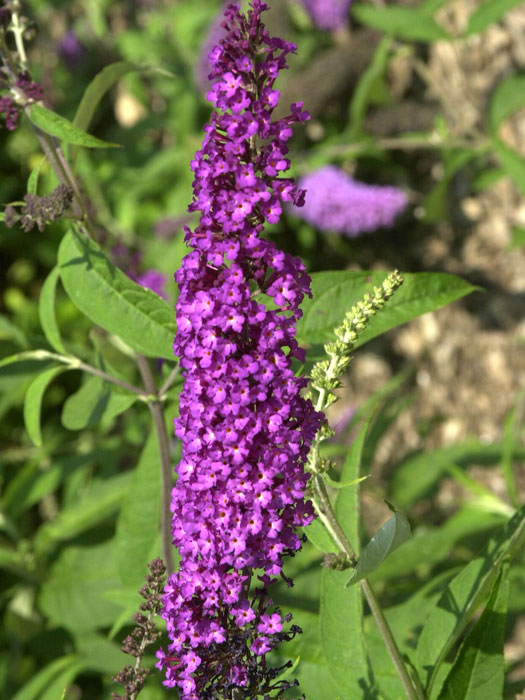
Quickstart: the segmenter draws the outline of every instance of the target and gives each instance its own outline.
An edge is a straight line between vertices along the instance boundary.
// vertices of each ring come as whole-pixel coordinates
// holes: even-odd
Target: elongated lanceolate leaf
[[[352,585],[364,578],[377,569],[388,555],[399,547],[408,540],[411,534],[409,523],[401,513],[395,512],[392,516],[380,529],[372,539],[366,546],[361,555],[350,579],[348,580],[347,585]]]
[[[27,190],[28,194],[36,195],[37,193],[38,180],[41,169],[46,159],[45,155],[40,161],[36,167],[32,170],[28,179],[27,186]]]
[[[64,354],[68,354],[62,341],[55,315],[55,301],[56,287],[59,276],[59,271],[56,266],[49,274],[43,284],[40,295],[38,309],[40,322],[46,338],[52,347],[58,352]]]
[[[129,488],[123,501],[117,523],[115,543],[115,559],[117,571],[123,584],[128,587],[140,587],[147,571],[146,564],[149,559],[160,528],[161,479],[160,456],[155,432],[153,429],[145,444],[132,477]]]
[[[457,642],[469,622],[488,594],[504,557],[511,557],[525,546],[525,505],[509,520],[498,536],[490,541],[483,555],[470,562],[463,570],[452,579],[443,592],[438,603],[426,621],[418,642],[416,660],[416,665],[425,686],[429,691],[434,688],[439,667]]]
[[[376,271],[333,271],[312,274],[312,299],[305,299],[302,306],[303,315],[298,324],[298,339],[301,344],[327,343],[333,340],[333,329],[340,324],[351,307],[376,285],[380,285],[388,273]],[[437,273],[402,273],[404,282],[381,311],[374,316],[366,329],[359,336],[355,348],[392,328],[407,322],[423,314],[441,307],[479,289],[453,275]]]
[[[81,669],[83,666],[80,656],[76,654],[72,654],[58,658],[37,673],[34,676],[27,684],[12,697],[12,700],[41,700],[44,692],[52,683],[64,673],[73,669]]]
[[[504,642],[509,590],[508,573],[508,563],[503,563],[485,610],[462,644],[457,657],[446,679],[438,700],[494,700],[502,700],[504,680]]]
[[[491,129],[495,131],[503,121],[525,105],[525,75],[512,74],[503,79],[498,85],[491,98],[489,110],[489,116]]]
[[[397,38],[418,41],[430,41],[449,38],[448,33],[426,12],[422,12],[417,8],[411,8],[399,6],[384,6],[380,7],[362,4],[355,4],[352,9],[352,14],[359,22]]]
[[[524,0],[486,0],[470,15],[465,35],[467,36],[478,33],[483,31],[491,24],[498,21],[508,11],[522,2]]]
[[[331,675],[342,692],[342,698],[361,697],[365,688],[371,689],[373,685],[363,631],[362,590],[358,587],[347,589],[344,584],[348,578],[348,571],[340,572],[325,569],[322,573],[321,582],[321,642]],[[359,483],[338,491],[335,507],[337,519],[356,553],[359,553]],[[366,438],[375,409],[374,405],[368,412],[360,427],[359,431],[348,451],[341,477],[343,483],[359,480],[361,458]]]
[[[28,434],[31,440],[35,445],[40,447],[42,445],[41,424],[41,409],[43,396],[48,386],[55,377],[68,369],[66,367],[61,366],[49,368],[37,376],[30,385],[27,391],[24,402],[24,420]]]
[[[73,123],[76,127],[85,131],[89,128],[92,119],[99,102],[109,89],[121,78],[128,73],[137,70],[137,66],[131,62],[125,61],[119,61],[106,66],[95,76],[86,89],[81,100],[74,118]]]
[[[78,308],[95,323],[111,333],[120,337],[125,343],[138,352],[147,356],[164,358],[174,360],[172,345],[175,332],[174,311],[161,297],[135,283],[109,260],[94,241],[82,238],[70,231],[63,239],[59,248],[58,259],[61,278],[67,293]]]
[[[94,148],[120,147],[119,144],[109,143],[92,136],[76,126],[66,118],[58,114],[39,105],[33,105],[30,109],[29,116],[32,123],[37,127],[46,133],[59,139],[64,142],[86,147]]]

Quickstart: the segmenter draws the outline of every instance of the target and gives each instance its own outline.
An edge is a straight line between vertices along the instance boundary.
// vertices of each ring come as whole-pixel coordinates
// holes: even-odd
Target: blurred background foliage
[[[270,231],[282,246],[302,257],[309,270],[398,268],[405,272],[447,271],[485,289],[373,341],[358,351],[334,419],[339,429],[329,451],[342,460],[366,403],[382,395],[382,404],[365,449],[362,473],[371,474],[362,491],[363,537],[369,537],[388,516],[385,497],[406,510],[416,535],[372,576],[378,592],[410,643],[400,605],[424,605],[506,520],[525,495],[523,428],[525,361],[523,355],[525,192],[525,10],[515,2],[467,0],[407,0],[397,3],[355,2],[346,21],[335,31],[320,30],[300,1],[273,0],[266,20],[272,33],[297,42],[299,49],[281,83],[283,109],[301,99],[313,117],[302,133],[298,128],[291,156],[293,175],[300,177],[331,164],[363,183],[394,186],[405,193],[409,205],[390,227],[352,237],[308,223],[290,211]],[[22,422],[23,398],[36,370],[34,361],[0,368],[0,546],[2,626],[0,633],[0,695],[18,700],[92,700],[110,696],[113,676],[126,661],[118,644],[129,631],[147,561],[159,552],[154,504],[148,523],[145,503],[159,493],[158,456],[149,439],[149,416],[144,405],[124,396],[109,405],[97,380],[67,371],[51,383],[43,401],[43,446],[32,446]],[[47,106],[72,120],[88,84],[107,65],[122,60],[130,63],[95,111],[89,132],[122,148],[73,153],[84,191],[96,214],[98,243],[115,256],[119,246],[135,257],[141,272],[153,268],[167,275],[166,296],[173,304],[176,292],[172,276],[184,253],[183,225],[192,221],[186,210],[192,195],[190,162],[201,141],[201,129],[209,114],[202,74],[203,50],[222,3],[185,0],[90,1],[32,0],[22,5],[35,30],[27,48],[32,77],[43,86]],[[33,347],[46,347],[38,317],[38,300],[67,224],[62,222],[28,233],[0,224],[0,356]],[[308,698],[335,697],[315,662],[320,648],[316,625],[321,571],[319,551],[311,545],[288,566],[297,583],[293,591],[282,590],[278,599],[307,631],[295,646],[303,661],[297,671]],[[80,358],[100,358],[128,381],[135,381],[134,364],[80,313],[59,286],[56,301],[57,322],[68,345]],[[0,203],[22,200],[28,178],[43,156],[28,120],[17,131],[0,135]],[[522,690],[525,677],[525,562],[522,557],[512,569],[509,620],[506,633],[507,698]],[[148,535],[138,550],[114,550],[143,516]],[[47,194],[59,183],[46,162],[39,175],[39,194]],[[158,677],[143,692],[144,700],[165,697]],[[409,596],[424,584],[428,593],[415,601]],[[175,411],[175,391],[168,397]]]

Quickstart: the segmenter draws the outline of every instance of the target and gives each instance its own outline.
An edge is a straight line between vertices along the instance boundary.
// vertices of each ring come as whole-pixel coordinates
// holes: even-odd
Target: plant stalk
[[[173,553],[171,537],[171,514],[170,507],[171,485],[171,463],[168,436],[165,423],[162,405],[157,387],[148,361],[144,356],[137,354],[137,364],[147,393],[157,398],[148,403],[156,433],[161,461],[162,489],[161,531],[163,555],[168,577],[173,571]]]

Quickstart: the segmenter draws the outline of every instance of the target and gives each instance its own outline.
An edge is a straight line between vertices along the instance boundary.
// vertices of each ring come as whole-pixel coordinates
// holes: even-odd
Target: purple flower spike
[[[327,166],[302,178],[298,185],[306,190],[305,205],[300,209],[293,207],[293,213],[320,230],[342,233],[352,237],[384,227],[392,226],[397,215],[404,210],[408,202],[408,197],[401,189],[391,186],[368,185],[355,180],[341,170],[333,166]]]
[[[348,13],[352,0],[302,0],[304,6],[307,11],[318,28],[327,31],[335,31],[346,27],[348,23]]]
[[[84,46],[81,42],[76,34],[73,30],[68,30],[59,42],[58,49],[58,53],[69,69],[72,70],[79,64],[84,56],[86,51]]]
[[[138,276],[135,280],[141,286],[152,291],[161,297],[167,299],[165,291],[166,278],[165,275],[154,269],[150,269]]]
[[[273,606],[266,590],[281,572],[284,557],[297,551],[302,544],[296,528],[309,524],[314,515],[311,503],[304,498],[308,477],[303,468],[321,419],[301,393],[308,380],[293,376],[292,359],[305,360],[295,338],[300,301],[310,293],[310,281],[300,260],[283,252],[261,236],[265,221],[278,222],[284,202],[300,203],[302,194],[292,179],[280,176],[289,167],[287,142],[292,134],[291,125],[309,118],[298,103],[287,118],[271,120],[280,93],[272,86],[294,45],[269,36],[259,17],[266,3],[254,0],[246,17],[240,13],[239,3],[226,6],[223,40],[212,52],[212,84],[207,96],[216,109],[205,129],[204,142],[190,165],[195,173],[193,201],[188,210],[200,212],[200,222],[193,231],[186,227],[186,242],[191,249],[175,276],[180,292],[177,304],[177,333],[174,348],[186,378],[174,431],[182,443],[182,456],[172,497],[172,535],[181,557],[179,570],[170,576],[163,598],[163,614],[170,640],[168,649],[159,653],[159,668],[165,668],[167,687],[177,687],[182,700],[238,696],[249,699],[291,686],[285,681],[275,681],[276,672],[266,666],[265,655],[281,641],[292,638],[298,627],[283,632],[282,625],[291,619]],[[274,301],[270,311],[262,302],[263,295]]]

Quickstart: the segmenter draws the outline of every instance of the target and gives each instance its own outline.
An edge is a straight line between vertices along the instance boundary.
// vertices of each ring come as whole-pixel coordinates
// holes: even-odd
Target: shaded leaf
[[[89,547],[69,547],[63,550],[58,559],[53,565],[48,577],[42,587],[39,599],[39,607],[52,623],[66,628],[75,634],[111,625],[113,621],[120,611],[120,607],[114,603],[104,599],[103,592],[109,589],[114,589],[119,583],[113,562],[114,543],[110,541],[100,545]]]
[[[416,663],[426,688],[430,690],[434,686],[439,667],[458,640],[469,622],[488,594],[504,557],[513,555],[525,545],[525,505],[511,519],[499,534],[489,542],[483,555],[471,562],[458,574],[453,578],[442,593],[436,606],[427,619],[418,642]]]
[[[94,483],[86,493],[72,505],[61,510],[56,518],[43,524],[39,529],[34,540],[35,550],[40,554],[44,554],[58,542],[72,538],[106,519],[116,512],[126,493],[131,476],[130,472],[126,472]]]
[[[65,367],[60,366],[58,367],[53,367],[44,371],[35,378],[29,386],[24,401],[24,421],[29,437],[34,444],[39,447],[42,445],[41,424],[41,411],[43,396],[48,386],[55,377],[68,369]]]
[[[152,429],[143,449],[131,480],[129,488],[123,500],[117,523],[115,542],[115,558],[117,571],[123,584],[129,587],[139,587],[143,584],[148,562],[160,528],[161,486],[161,473],[159,449],[155,431]]]
[[[391,481],[391,498],[403,508],[408,508],[429,492],[440,478],[445,474],[448,464],[453,463],[463,467],[469,466],[474,463],[480,465],[492,465],[497,464],[502,460],[505,448],[504,443],[487,444],[481,441],[473,439],[469,439],[462,443],[441,448],[428,452],[420,452],[408,458],[394,469]],[[525,458],[525,450],[515,441],[513,448],[513,453],[516,458]]]
[[[64,237],[60,246],[58,256],[61,278],[67,293],[78,308],[95,323],[109,332],[119,336],[125,343],[135,350],[147,356],[174,359],[172,347],[175,332],[174,311],[161,297],[135,283],[109,260],[94,241],[85,239],[70,231]]]
[[[32,123],[37,127],[46,133],[59,139],[66,143],[92,148],[120,147],[119,144],[115,144],[103,141],[87,133],[76,126],[66,118],[40,105],[36,104],[30,108],[29,117]]]
[[[503,696],[504,672],[505,661],[504,656],[504,641],[509,589],[508,576],[508,564],[503,564],[484,612],[462,644],[457,657],[446,679],[438,700],[488,700],[501,700]]]
[[[64,404],[61,417],[62,423],[68,430],[81,430],[96,424],[103,420],[110,420],[128,409],[137,399],[137,395],[116,392],[106,383],[98,377],[89,377],[75,394],[71,395]]]
[[[59,271],[56,266],[51,271],[44,282],[40,294],[38,308],[40,322],[46,338],[52,347],[58,352],[67,355],[67,351],[62,341],[55,314],[55,301],[56,287],[59,276]]]
[[[348,580],[347,585],[352,585],[364,578],[377,569],[388,555],[407,541],[411,535],[410,526],[405,516],[399,512],[395,512],[383,526],[379,530],[366,546],[361,555],[350,579]]]
[[[386,276],[386,272],[374,271],[335,271],[312,273],[312,299],[306,298],[302,304],[303,316],[299,321],[297,333],[300,344],[328,343],[333,339],[334,328],[342,323],[346,313],[359,300],[376,285],[380,285]],[[427,312],[437,309],[478,289],[456,276],[442,273],[403,273],[404,282],[381,311],[373,317],[368,327],[359,336],[356,347],[396,326],[400,325]]]
[[[20,690],[12,698],[12,700],[41,700],[42,695],[51,683],[52,683],[66,671],[70,671],[75,668],[81,668],[80,656],[76,654],[71,654],[56,659],[33,676],[31,680]]]

